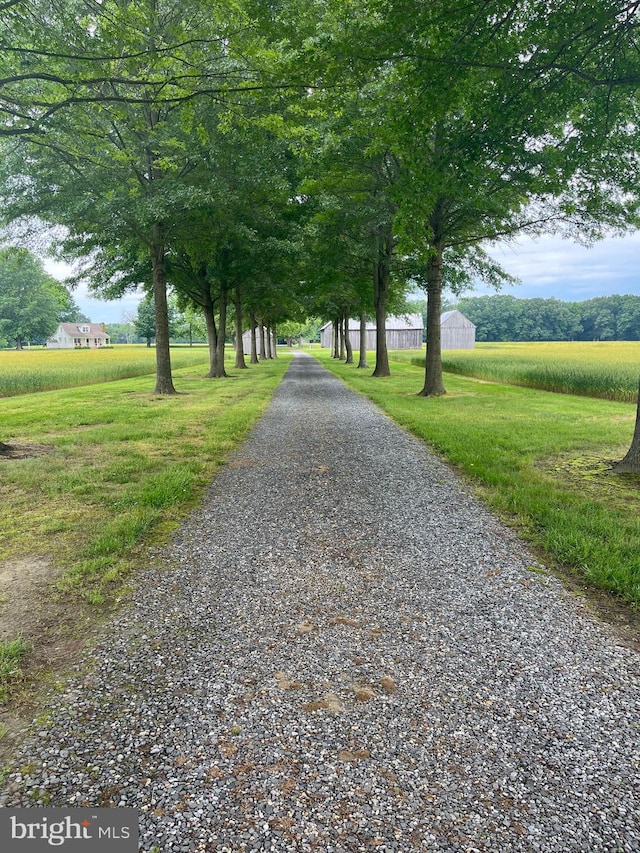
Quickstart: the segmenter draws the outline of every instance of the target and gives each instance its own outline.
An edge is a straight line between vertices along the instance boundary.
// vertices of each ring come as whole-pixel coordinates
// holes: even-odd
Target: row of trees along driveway
[[[423,396],[444,394],[439,341],[439,321],[443,287],[458,291],[480,277],[497,286],[509,277],[486,255],[486,245],[522,234],[560,231],[588,243],[610,229],[621,231],[636,226],[638,210],[637,110],[640,54],[637,50],[639,3],[625,0],[483,0],[332,0],[217,3],[213,0],[147,0],[134,4],[120,0],[0,1],[0,197],[4,224],[28,230],[54,226],[66,256],[84,260],[83,275],[107,296],[143,283],[154,296],[157,350],[156,394],[173,394],[167,322],[167,285],[204,311],[210,342],[212,377],[225,374],[221,356],[228,302],[259,326],[316,313],[334,317],[375,312],[378,329],[406,280],[418,281],[428,293],[428,345]],[[374,373],[382,377],[390,371],[381,334]]]

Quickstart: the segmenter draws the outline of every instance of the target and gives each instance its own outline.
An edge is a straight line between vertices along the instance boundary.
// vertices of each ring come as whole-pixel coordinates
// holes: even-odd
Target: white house
[[[95,349],[110,345],[110,338],[103,323],[60,323],[56,332],[46,341],[46,347],[51,349],[88,348]]]
[[[462,349],[471,349],[475,348],[475,335],[476,329],[475,325],[458,310],[454,310],[445,312],[441,315],[441,350]]]
[[[408,349],[420,349],[422,345],[423,323],[422,316],[418,314],[413,314],[405,317],[388,316],[385,324],[387,348],[391,350]],[[354,349],[359,348],[360,320],[352,318],[349,322],[349,339]],[[320,333],[321,347],[328,348],[332,347],[333,333],[333,325],[330,321],[322,327]],[[366,326],[366,350],[373,351],[376,347],[376,324],[369,321]]]

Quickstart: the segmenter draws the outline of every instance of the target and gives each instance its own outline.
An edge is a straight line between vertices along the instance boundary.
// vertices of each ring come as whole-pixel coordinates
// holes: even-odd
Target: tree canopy
[[[428,296],[428,351],[423,395],[444,394],[438,338],[443,288],[457,292],[480,278],[497,286],[508,278],[485,252],[488,245],[527,232],[559,231],[589,243],[607,230],[634,228],[638,217],[638,166],[637,149],[640,4],[626,0],[480,0],[356,0],[275,0],[267,4],[246,0],[223,5],[210,0],[23,2],[3,3],[0,25],[0,196],[3,222],[56,228],[62,252],[84,260],[84,275],[95,290],[112,295],[138,285],[152,295],[157,353],[156,393],[172,393],[167,298],[168,286],[204,314],[210,344],[212,377],[225,374],[220,356],[231,299],[237,326],[276,324],[319,314],[333,320],[349,313],[376,315],[379,330],[391,300],[401,297],[408,279],[423,286]],[[389,373],[381,333],[375,375]]]
[[[579,302],[567,302],[557,299],[524,299],[509,295],[496,295],[460,299],[456,307],[476,325],[476,341],[553,341],[640,340],[640,295],[615,295],[595,298]]]
[[[19,350],[27,342],[43,343],[55,330],[59,322],[74,319],[82,319],[69,293],[58,281],[47,274],[38,258],[23,249],[8,247],[0,250],[0,338],[5,338]]]

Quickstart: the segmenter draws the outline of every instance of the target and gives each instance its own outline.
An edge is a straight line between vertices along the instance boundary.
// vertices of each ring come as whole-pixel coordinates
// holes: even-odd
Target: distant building
[[[63,349],[86,348],[95,349],[110,345],[110,337],[106,330],[104,323],[60,323],[56,332],[46,341],[46,347],[50,349]]]
[[[415,314],[404,317],[388,317],[385,324],[387,348],[391,350],[412,349],[421,349],[423,344],[423,320],[421,315]],[[331,348],[333,339],[333,325],[330,321],[320,329],[320,340],[322,348]],[[358,319],[349,319],[349,338],[354,349],[359,348],[360,323]],[[369,321],[366,326],[366,350],[373,351],[376,347],[376,324]]]
[[[475,335],[476,329],[475,325],[458,310],[453,310],[441,314],[441,350],[464,349],[473,349],[475,346]]]
[[[251,351],[251,330],[249,329],[244,332],[242,336],[243,348],[244,355],[250,355]],[[257,356],[262,357],[266,354],[261,353],[261,341],[260,326],[256,326],[255,332],[256,336],[256,344]],[[266,345],[267,328],[263,326],[264,337]]]

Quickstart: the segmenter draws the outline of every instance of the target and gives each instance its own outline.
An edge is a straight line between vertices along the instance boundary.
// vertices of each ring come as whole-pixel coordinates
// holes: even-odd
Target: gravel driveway
[[[25,744],[3,805],[114,805],[140,808],[142,851],[500,851],[640,851],[640,733],[638,655],[617,646],[606,630],[584,617],[582,608],[431,452],[305,355],[297,355],[265,416],[217,477],[201,507],[185,522],[171,549],[171,565],[150,566],[137,585],[132,606],[121,615],[90,664],[53,702],[53,720]]]

